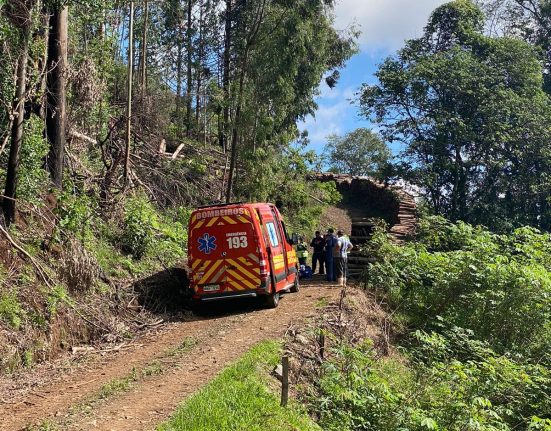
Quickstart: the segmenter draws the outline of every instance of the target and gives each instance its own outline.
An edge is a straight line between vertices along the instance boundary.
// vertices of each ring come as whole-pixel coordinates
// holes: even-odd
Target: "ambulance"
[[[288,234],[282,217],[275,205],[267,203],[246,204],[241,202],[232,204],[201,207],[193,212],[190,219],[188,241],[188,266],[194,305],[210,301],[216,301],[233,298],[260,297],[270,309],[278,307],[281,292],[297,292],[299,288],[299,278],[298,263],[292,240]]]

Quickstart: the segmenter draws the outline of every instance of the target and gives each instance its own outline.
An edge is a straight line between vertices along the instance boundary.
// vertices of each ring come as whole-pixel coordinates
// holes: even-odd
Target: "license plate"
[[[204,286],[203,287],[203,291],[206,292],[218,291],[219,289],[219,285],[206,285]]]

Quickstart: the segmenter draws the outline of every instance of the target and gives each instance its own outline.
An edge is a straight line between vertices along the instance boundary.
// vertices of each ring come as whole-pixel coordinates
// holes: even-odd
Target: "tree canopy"
[[[431,208],[451,218],[481,223],[500,229],[526,223],[548,228],[551,224],[551,213],[549,207],[550,130],[551,106],[543,87],[543,79],[537,50],[527,42],[511,37],[490,37],[483,33],[483,14],[471,0],[457,0],[436,8],[422,38],[407,41],[405,47],[394,56],[387,58],[376,73],[379,84],[363,86],[361,97],[362,112],[380,126],[382,137],[390,142],[400,142],[404,148],[400,171],[406,179],[421,187]]]
[[[360,128],[341,136],[331,134],[328,138],[328,143],[325,147],[324,151],[331,171],[336,173],[347,174],[357,176],[366,176],[381,177],[389,162],[391,157],[391,152],[385,143],[371,130],[364,128]]]

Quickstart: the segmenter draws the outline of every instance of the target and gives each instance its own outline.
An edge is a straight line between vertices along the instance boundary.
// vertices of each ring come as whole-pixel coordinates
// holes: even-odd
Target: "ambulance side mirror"
[[[291,245],[295,245],[298,244],[298,240],[299,236],[297,233],[293,233],[291,237],[290,242]]]

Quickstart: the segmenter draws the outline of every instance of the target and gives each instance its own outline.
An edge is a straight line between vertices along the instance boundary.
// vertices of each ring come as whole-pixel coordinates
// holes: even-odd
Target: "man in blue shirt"
[[[344,285],[345,281],[347,265],[348,252],[353,248],[353,246],[348,238],[344,236],[343,232],[340,229],[337,233],[334,258],[335,273],[335,277],[338,281],[340,285]]]

